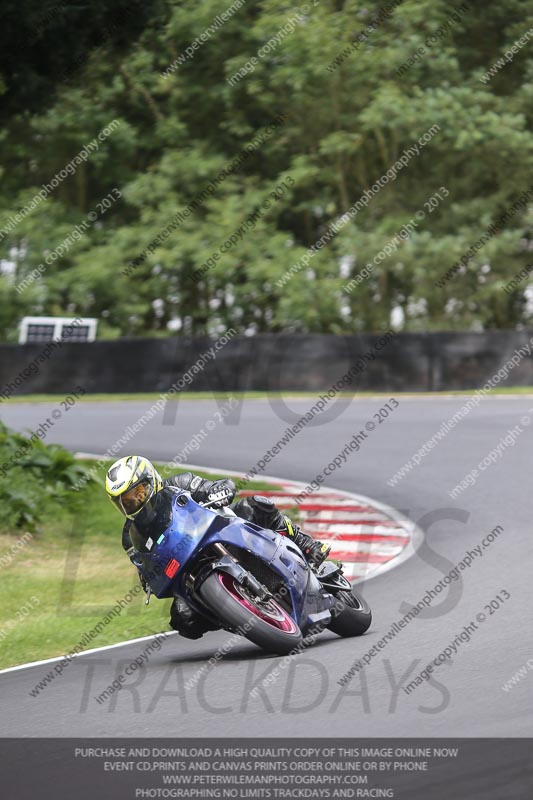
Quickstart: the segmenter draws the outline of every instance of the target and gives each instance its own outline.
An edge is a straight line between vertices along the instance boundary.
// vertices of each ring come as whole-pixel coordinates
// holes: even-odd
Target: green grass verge
[[[3,531],[0,535],[0,555],[2,567],[2,581],[0,587],[0,668],[61,655],[70,652],[95,625],[138,583],[136,573],[121,548],[121,534],[123,519],[108,500],[103,488],[104,469],[99,484],[88,484],[77,495],[72,505],[47,509],[32,539],[15,552],[7,566],[5,561],[13,546],[25,531]],[[152,599],[148,608],[144,604],[144,593],[140,592],[85,648],[91,648],[168,630],[168,609],[171,601]],[[248,488],[257,490],[272,489],[273,485],[258,481],[249,484]],[[224,476],[210,472],[202,475],[211,478]],[[82,462],[93,467],[94,462]]]
[[[294,391],[278,392],[184,392],[174,397],[169,398],[170,402],[189,400],[228,400],[228,398],[240,398],[248,400],[264,400],[278,397],[288,399],[292,398],[313,400],[319,395],[321,390],[314,392],[298,392]],[[390,397],[391,395],[407,397],[453,397],[457,395],[472,395],[477,389],[450,389],[446,391],[432,392],[402,392],[398,391],[380,392],[341,392],[341,397]],[[162,396],[156,392],[140,392],[136,394],[129,393],[107,394],[88,394],[76,401],[78,403],[97,403],[146,401],[155,403]],[[64,398],[64,394],[27,394],[9,398],[3,403],[55,403]],[[488,395],[522,394],[526,395],[533,394],[533,386],[511,386],[487,390]]]
[[[170,401],[199,400],[225,400],[229,398],[256,399],[281,398],[288,399],[314,399],[320,394],[318,390],[314,392],[301,391],[269,392],[250,391],[246,392],[185,392],[169,399]],[[474,394],[476,388],[467,390],[452,390],[428,392],[399,391],[377,392],[379,391],[341,392],[342,397],[362,398],[369,397],[390,397],[391,395],[408,397],[467,396]],[[92,402],[120,402],[147,401],[156,402],[162,395],[158,393],[126,393],[108,394],[96,393],[86,395],[78,400],[77,403]],[[57,402],[64,398],[64,394],[30,394],[16,396],[3,401],[8,404],[29,403],[50,403]],[[525,387],[505,387],[488,390],[487,395],[528,395],[533,394],[533,386]]]

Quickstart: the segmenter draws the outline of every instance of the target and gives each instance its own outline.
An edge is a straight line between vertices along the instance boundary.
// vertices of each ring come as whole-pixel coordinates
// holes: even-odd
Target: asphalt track
[[[527,414],[533,419],[533,397],[487,397],[394,488],[386,480],[466,401],[466,397],[399,398],[401,404],[325,482],[330,486],[367,495],[405,512],[426,531],[426,542],[414,558],[362,586],[375,616],[371,629],[362,639],[342,640],[330,633],[323,634],[317,644],[283,666],[282,659],[265,656],[244,640],[219,661],[217,667],[199,677],[197,672],[229,636],[218,632],[193,643],[172,634],[143,670],[101,706],[94,699],[148,644],[144,641],[79,657],[36,698],[28,693],[55,664],[0,673],[3,736],[268,736],[527,737],[532,731],[532,672],[506,693],[502,687],[531,656],[531,587],[533,495],[529,482],[531,458],[531,429],[526,426],[512,447],[455,501],[447,493]],[[248,400],[228,421],[217,423],[189,461],[220,469],[247,470],[276,442],[284,430],[313,404],[307,400],[290,400],[291,419],[276,401]],[[383,405],[382,399],[353,399],[323,412],[315,426],[305,428],[267,465],[266,474],[305,481],[312,480]],[[146,411],[147,403],[79,403],[55,422],[46,439],[78,451],[103,452]],[[172,459],[192,435],[217,416],[215,401],[180,401],[173,424],[164,424],[161,412],[122,451],[138,451],[156,459]],[[370,649],[409,606],[416,603],[498,524],[504,531],[452,584],[436,597],[429,611],[406,626],[344,687],[336,683],[356,660]],[[434,671],[434,679],[407,695],[402,688],[442,651],[480,611],[487,615],[468,643],[462,642],[453,658]],[[16,429],[35,428],[52,412],[49,404],[4,405],[1,419]],[[277,666],[280,674],[267,688],[252,697],[253,686]],[[511,596],[492,614],[483,607],[505,590]],[[117,516],[117,548],[121,523]]]

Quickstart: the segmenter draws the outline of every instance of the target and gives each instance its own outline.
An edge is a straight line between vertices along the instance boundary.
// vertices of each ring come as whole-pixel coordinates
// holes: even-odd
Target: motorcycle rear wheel
[[[202,600],[223,624],[227,625],[264,650],[272,654],[286,655],[299,646],[303,640],[303,636],[298,626],[283,607],[274,600],[262,601],[250,593],[228,573],[214,571],[199,588],[198,592]]]
[[[364,599],[356,594],[354,590],[346,591],[343,590],[338,592],[335,596],[336,605],[339,610],[332,609],[332,619],[327,628],[343,638],[358,636],[364,634],[370,626],[372,621],[372,614],[370,608]]]

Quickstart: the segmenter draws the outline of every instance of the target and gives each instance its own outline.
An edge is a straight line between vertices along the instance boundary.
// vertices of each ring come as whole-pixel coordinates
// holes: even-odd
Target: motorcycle
[[[342,637],[360,636],[370,627],[372,616],[368,604],[354,592],[340,565],[331,561],[324,562],[315,574],[309,566],[299,548],[287,537],[240,518],[229,508],[213,510],[194,501],[188,492],[173,488],[162,489],[161,502],[148,536],[132,526],[130,534],[139,557],[137,561],[147,585],[147,603],[152,593],[158,598],[181,597],[216,629],[221,627],[233,633],[238,633],[268,652],[283,655],[299,647],[305,639],[327,628]]]

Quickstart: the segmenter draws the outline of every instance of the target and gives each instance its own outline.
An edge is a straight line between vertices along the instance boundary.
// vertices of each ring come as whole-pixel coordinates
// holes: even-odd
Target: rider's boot
[[[220,626],[215,626],[195,611],[181,598],[175,597],[170,609],[170,626],[180,634],[186,638],[195,639],[201,638],[205,632],[219,629]]]
[[[309,565],[315,570],[326,560],[330,553],[331,547],[326,544],[314,539],[310,536],[304,533],[299,526],[291,522],[290,517],[284,517],[285,523],[285,527],[280,532],[292,539],[295,543],[302,551]]]

